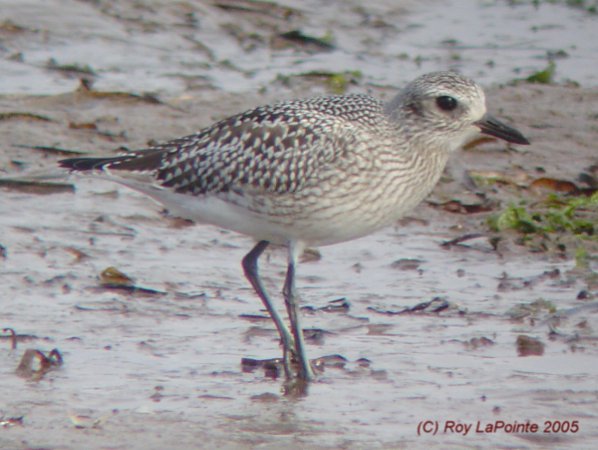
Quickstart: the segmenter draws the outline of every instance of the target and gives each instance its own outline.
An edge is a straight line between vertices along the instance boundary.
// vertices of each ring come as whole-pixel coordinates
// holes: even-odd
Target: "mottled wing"
[[[288,102],[276,105],[260,107],[221,121],[198,133],[174,140],[158,146],[112,159],[100,160],[93,168],[105,168],[111,171],[150,172],[159,184],[181,193],[201,194],[227,192],[234,189],[251,187],[259,191],[281,193],[297,191],[320,168],[345,154],[352,138],[356,133],[355,127],[372,124],[364,122],[378,116],[381,109],[380,103],[368,96],[353,95]],[[88,170],[90,165],[67,160],[65,166],[77,170]]]

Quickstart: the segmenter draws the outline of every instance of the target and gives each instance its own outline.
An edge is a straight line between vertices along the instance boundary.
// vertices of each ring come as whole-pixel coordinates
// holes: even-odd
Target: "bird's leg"
[[[266,308],[276,327],[283,345],[283,361],[286,379],[292,378],[291,357],[294,352],[293,345],[293,339],[287,327],[274,307],[262,284],[261,280],[258,274],[257,260],[269,244],[269,242],[263,240],[258,242],[250,252],[243,258],[242,263],[245,275]]]
[[[303,329],[301,325],[301,318],[295,284],[295,269],[298,257],[299,247],[292,243],[289,246],[289,258],[288,267],[283,290],[283,293],[288,313],[295,345],[295,352],[299,365],[299,379],[306,381],[313,380],[314,374],[305,350],[305,345],[303,333]]]

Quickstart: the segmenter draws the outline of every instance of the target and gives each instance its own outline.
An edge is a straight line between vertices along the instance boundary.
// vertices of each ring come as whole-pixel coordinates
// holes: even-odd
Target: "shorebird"
[[[174,215],[232,230],[255,238],[257,243],[241,262],[245,275],[273,320],[282,343],[284,369],[287,379],[306,381],[314,379],[314,372],[306,353],[295,281],[298,258],[306,246],[324,246],[358,238],[394,223],[423,200],[437,183],[450,156],[468,140],[482,133],[516,144],[530,144],[521,133],[490,116],[486,111],[484,91],[473,81],[455,72],[434,72],[417,77],[386,104],[368,95],[356,94],[287,101],[260,107],[226,118],[196,133],[145,149],[117,156],[72,158],[59,161],[61,166],[76,172],[93,172],[141,192],[161,203]],[[258,273],[258,259],[270,243],[288,247],[288,262],[283,295],[290,325],[290,331],[265,289]]]

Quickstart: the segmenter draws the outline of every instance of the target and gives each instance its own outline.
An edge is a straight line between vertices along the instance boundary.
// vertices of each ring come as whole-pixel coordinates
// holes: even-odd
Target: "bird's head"
[[[406,86],[386,107],[386,112],[408,138],[415,138],[438,144],[442,147],[454,150],[460,147],[468,140],[481,133],[493,136],[511,143],[526,145],[530,142],[517,130],[499,121],[487,113],[484,91],[477,83],[455,72],[434,72],[420,76]]]

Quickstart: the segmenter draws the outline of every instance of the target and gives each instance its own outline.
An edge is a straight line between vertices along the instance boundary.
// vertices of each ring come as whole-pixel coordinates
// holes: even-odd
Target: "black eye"
[[[436,98],[436,103],[439,108],[444,111],[452,111],[457,108],[458,103],[456,99],[454,97],[448,96],[440,96]]]

